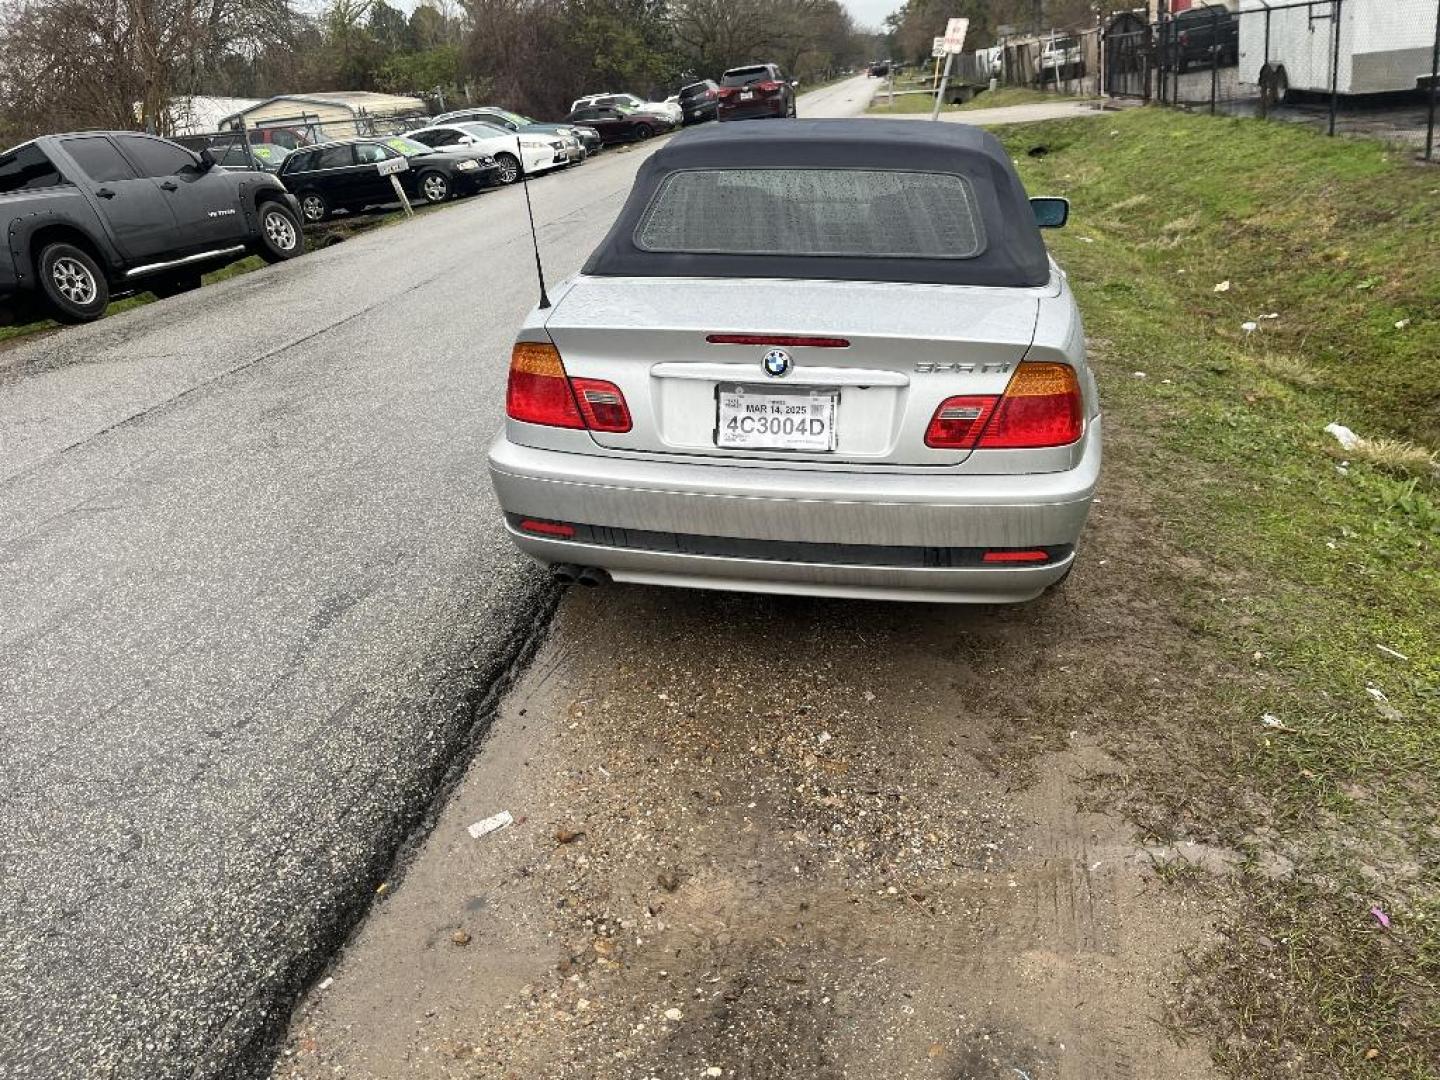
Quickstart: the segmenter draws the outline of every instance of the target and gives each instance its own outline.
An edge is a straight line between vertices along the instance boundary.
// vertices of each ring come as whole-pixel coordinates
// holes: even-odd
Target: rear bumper
[[[820,472],[668,463],[575,454],[518,446],[501,435],[490,448],[490,473],[501,507],[509,515],[590,525],[584,542],[525,534],[506,524],[517,546],[539,560],[605,568],[616,580],[744,591],[963,602],[1011,602],[1031,599],[1065,575],[1074,554],[1037,566],[883,565],[907,560],[866,558],[864,547],[901,551],[1048,547],[1069,549],[1077,543],[1089,511],[1101,461],[1100,421],[1092,422],[1080,465],[1062,473],[975,476]],[[592,541],[608,529],[749,541],[742,554],[694,554],[685,543],[620,546]],[[811,560],[796,550],[808,544],[824,558]],[[860,553],[850,562],[845,551]]]
[[[785,117],[787,110],[787,102],[781,98],[776,100],[738,105],[722,105],[717,110],[717,120],[722,121]]]

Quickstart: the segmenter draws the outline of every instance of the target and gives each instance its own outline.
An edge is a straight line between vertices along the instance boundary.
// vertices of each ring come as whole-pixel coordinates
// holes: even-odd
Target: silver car
[[[1012,602],[1032,599],[1070,572],[1101,465],[1101,413],[1077,309],[1063,273],[1048,255],[1037,226],[1062,226],[1069,208],[1063,199],[1028,199],[1003,147],[990,135],[963,125],[856,119],[706,127],[680,135],[646,161],[614,227],[578,275],[556,288],[551,306],[531,311],[513,348],[505,428],[490,448],[490,472],[511,538],[562,580],[631,582],[756,592],[949,602]]]

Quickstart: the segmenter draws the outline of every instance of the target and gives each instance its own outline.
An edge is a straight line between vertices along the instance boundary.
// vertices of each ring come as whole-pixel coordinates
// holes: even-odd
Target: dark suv
[[[771,117],[796,117],[795,84],[788,80],[777,64],[767,63],[729,69],[722,76],[718,93],[717,118],[722,121]]]
[[[403,135],[342,140],[297,150],[286,159],[277,175],[298,200],[306,222],[321,222],[337,209],[357,210],[397,202],[390,176],[395,174],[408,198],[438,204],[460,193],[471,193],[500,181],[501,167],[491,155],[436,150]]]
[[[683,122],[687,124],[717,119],[718,111],[719,87],[715,81],[708,79],[685,85],[680,90],[677,97],[683,113]]]
[[[1234,13],[1218,5],[1203,5],[1176,13],[1170,24],[1164,27],[1162,39],[1176,69],[1183,73],[1193,65],[1225,67],[1238,65],[1239,47],[1239,19]]]
[[[163,297],[200,286],[202,274],[254,253],[274,263],[304,252],[297,204],[276,179],[262,171],[233,172],[218,168],[208,149],[198,154],[169,141],[135,132],[85,132],[40,137],[0,153],[0,233],[8,242],[0,248],[0,300],[11,315],[24,319],[47,314],[63,322],[85,322],[101,317],[111,299],[146,290]]]

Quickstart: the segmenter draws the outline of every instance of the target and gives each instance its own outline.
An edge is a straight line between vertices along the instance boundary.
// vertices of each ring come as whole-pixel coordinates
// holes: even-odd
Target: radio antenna
[[[527,212],[531,233],[540,295],[538,307],[543,310],[552,306],[547,294],[536,229],[528,188],[528,173],[524,165],[523,150],[519,134],[517,132],[517,152],[519,159],[520,175],[526,203]]]

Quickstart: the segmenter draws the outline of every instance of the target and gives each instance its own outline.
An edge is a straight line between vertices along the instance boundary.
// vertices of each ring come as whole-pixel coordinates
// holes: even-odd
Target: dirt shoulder
[[[1076,812],[1094,782],[1121,767],[1102,747],[1130,712],[1155,710],[1205,669],[1187,632],[1170,622],[1151,585],[1134,577],[1135,539],[1121,486],[1110,484],[1095,520],[1086,561],[1060,593],[1028,608],[975,610],[738,597],[633,588],[569,593],[543,653],[514,693],[428,843],[297,1018],[276,1076],[635,1076],[846,1077],[1209,1077],[1204,1048],[1178,1044],[1165,1021],[1182,951],[1210,941],[1208,914],[1189,894],[1167,890],[1155,873],[1177,853],[1142,846],[1118,815]],[[518,822],[476,841],[465,826],[504,809]]]

